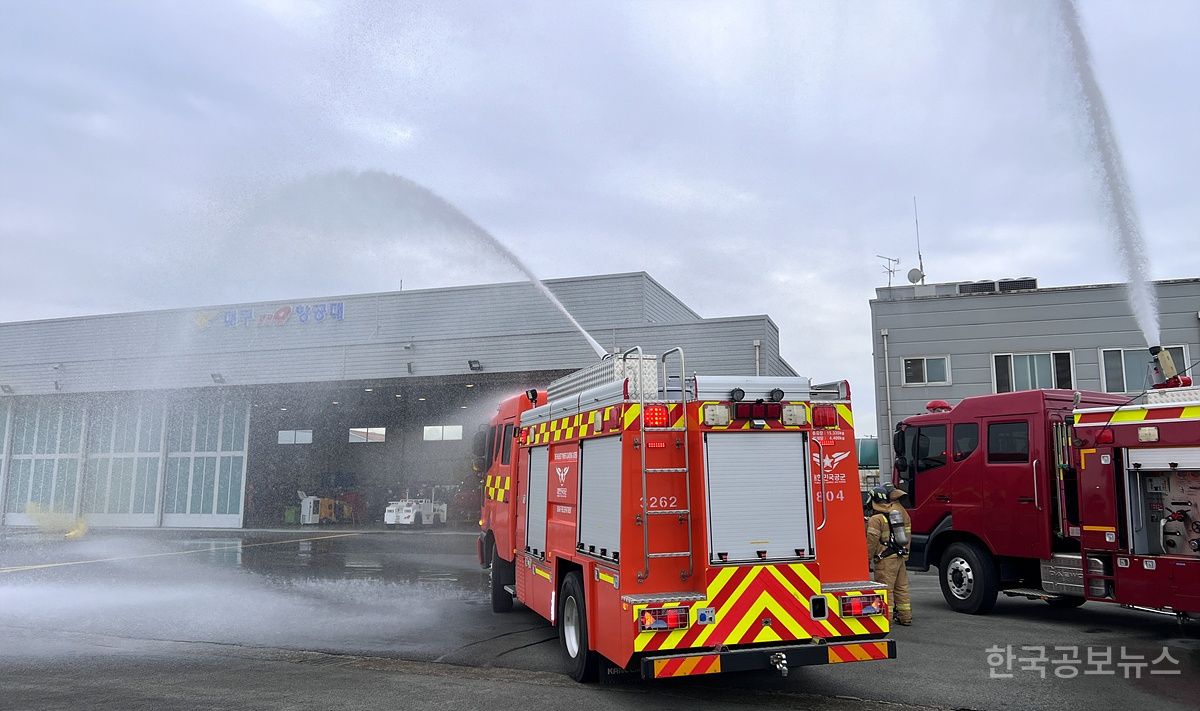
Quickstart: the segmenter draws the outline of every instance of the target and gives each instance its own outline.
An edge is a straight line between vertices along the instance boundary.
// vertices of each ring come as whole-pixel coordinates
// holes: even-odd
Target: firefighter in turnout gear
[[[912,530],[910,516],[898,501],[906,492],[888,485],[874,487],[871,491],[871,506],[873,512],[867,522],[867,537],[868,551],[874,566],[874,576],[877,581],[887,586],[889,594],[889,600],[893,607],[895,623],[906,626],[912,624],[912,613],[906,567]]]

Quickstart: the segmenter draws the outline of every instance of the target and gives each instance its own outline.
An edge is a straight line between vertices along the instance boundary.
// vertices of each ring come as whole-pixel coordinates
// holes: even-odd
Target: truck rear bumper
[[[646,657],[641,662],[642,678],[651,679],[741,671],[787,668],[805,666],[890,659],[896,658],[896,643],[891,639],[839,643],[780,646]]]

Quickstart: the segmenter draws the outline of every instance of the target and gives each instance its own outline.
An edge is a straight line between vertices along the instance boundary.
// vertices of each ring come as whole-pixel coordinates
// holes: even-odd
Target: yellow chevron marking
[[[760,619],[765,612],[771,613],[775,625],[782,624],[795,639],[805,639],[810,636],[784,609],[780,603],[773,598],[768,591],[763,591],[755,602],[725,639],[730,640],[738,640],[750,629],[751,625],[760,624]]]
[[[1149,411],[1142,409],[1140,410],[1122,410],[1115,412],[1111,419],[1111,422],[1130,422],[1145,420]]]
[[[629,404],[624,412],[623,429],[627,429],[631,427],[634,422],[636,422],[640,414],[640,405],[636,404]]]
[[[759,634],[752,640],[756,643],[763,642],[778,642],[783,640],[778,633],[776,633],[772,627],[763,627]]]
[[[757,576],[762,572],[763,568],[753,568],[750,573],[746,575],[738,586],[728,598],[727,604],[732,604],[741,597]],[[703,646],[706,641],[713,633],[719,624],[710,625],[696,638],[694,646],[698,647]]]
[[[822,590],[821,583],[806,565],[795,564],[788,566],[800,576],[804,583],[816,594],[821,594]]]
[[[1184,408],[1180,419],[1193,419],[1200,418],[1200,406],[1189,406]]]
[[[837,404],[836,407],[838,413],[850,427],[853,427],[854,422],[852,413],[848,405],[841,404]]]

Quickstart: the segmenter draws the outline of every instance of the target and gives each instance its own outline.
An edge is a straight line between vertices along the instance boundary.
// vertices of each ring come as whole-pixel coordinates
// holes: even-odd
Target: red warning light
[[[645,427],[667,427],[669,416],[667,405],[650,405],[645,408],[643,418]]]

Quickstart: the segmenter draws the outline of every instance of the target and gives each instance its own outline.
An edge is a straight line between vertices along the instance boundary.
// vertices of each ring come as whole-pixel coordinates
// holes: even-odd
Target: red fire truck
[[[1152,390],[1136,402],[1112,394],[1046,390],[968,397],[952,408],[942,400],[929,403],[928,414],[911,417],[898,425],[893,439],[895,484],[908,492],[914,534],[908,567],[923,570],[937,565],[944,598],[954,610],[974,614],[989,612],[1001,592],[1071,608],[1091,599],[1175,615],[1182,621],[1200,612],[1200,388],[1169,387]]]
[[[885,589],[869,580],[847,383],[813,386],[806,377],[686,377],[682,350],[674,349],[656,359],[635,348],[501,404],[485,442],[487,464],[479,546],[481,565],[490,566],[493,610],[505,613],[518,601],[556,625],[571,675],[578,681],[594,680],[601,670],[639,672],[645,679],[774,668],[784,674],[793,666],[894,658]]]

